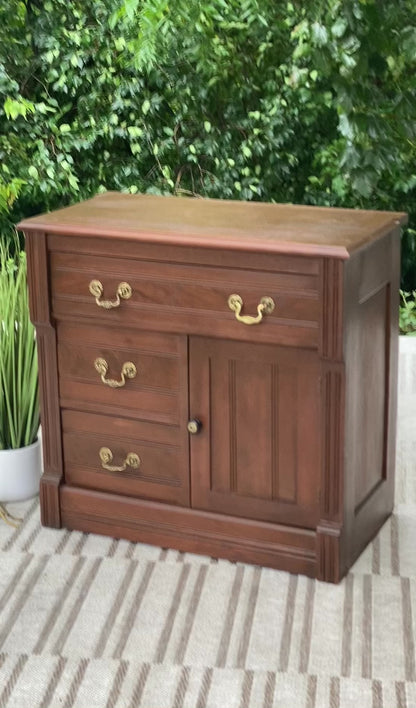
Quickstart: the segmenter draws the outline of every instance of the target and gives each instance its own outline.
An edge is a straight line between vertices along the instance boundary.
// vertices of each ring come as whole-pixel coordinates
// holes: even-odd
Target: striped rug
[[[396,512],[338,587],[272,570],[74,532],[40,528],[38,500],[8,506],[11,512],[25,519],[16,530],[0,522],[0,708],[416,708],[416,342],[402,341],[400,359],[399,432]]]

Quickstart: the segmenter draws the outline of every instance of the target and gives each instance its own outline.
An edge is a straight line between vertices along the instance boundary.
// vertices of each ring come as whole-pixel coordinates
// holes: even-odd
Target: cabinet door
[[[315,352],[304,350],[194,337],[190,339],[190,416],[202,422],[199,432],[191,436],[191,473],[192,507],[255,519],[291,524],[313,528],[319,517],[320,443],[320,405],[319,360]]]

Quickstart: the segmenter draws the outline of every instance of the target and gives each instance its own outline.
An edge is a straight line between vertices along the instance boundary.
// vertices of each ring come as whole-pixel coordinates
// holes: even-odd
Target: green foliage
[[[400,306],[399,325],[401,334],[416,336],[416,289],[412,292],[406,292],[401,290],[400,293],[401,301]]]
[[[16,220],[21,216],[63,205],[106,189],[276,201],[410,211],[410,227],[403,239],[403,287],[409,291],[416,286],[416,123],[414,116],[416,101],[416,9],[413,0],[314,0],[308,4],[293,0],[98,0],[90,4],[80,0],[10,0],[0,13],[0,219]]]
[[[36,441],[39,424],[38,371],[35,332],[29,318],[28,298],[26,280],[26,254],[15,247],[16,256],[12,254],[4,244],[0,248],[0,449],[20,448]]]

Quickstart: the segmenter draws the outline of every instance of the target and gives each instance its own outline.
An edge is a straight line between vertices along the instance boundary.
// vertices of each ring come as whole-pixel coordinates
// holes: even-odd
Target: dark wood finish
[[[266,342],[281,341],[288,344],[317,348],[319,312],[318,275],[300,272],[305,259],[299,259],[298,273],[267,273],[249,270],[241,270],[190,265],[177,265],[141,261],[139,269],[135,261],[97,256],[92,260],[90,256],[53,253],[51,260],[52,311],[55,318],[89,317],[98,323],[112,323],[126,327],[136,326],[139,321],[142,329],[171,332],[190,332],[251,341],[250,329],[237,322],[227,303],[230,294],[239,293],[244,300],[244,314],[257,314],[257,306],[264,295],[272,297],[276,306],[274,311],[265,317],[264,326],[257,331],[257,340]],[[127,281],[132,289],[131,299],[122,301],[119,308],[108,310],[98,307],[89,290],[89,282],[97,278],[104,286],[103,299],[114,299],[119,282]]]
[[[268,523],[160,504],[153,502],[62,485],[61,492],[62,522],[66,527],[93,533],[101,533],[115,537],[173,548],[183,551],[222,557],[230,560],[261,564],[311,576],[316,575],[316,538],[314,532],[306,529]]]
[[[321,518],[317,529],[318,555],[320,562],[318,573],[318,577],[323,580],[335,580],[340,579],[347,569],[344,556],[343,541],[344,491],[344,408],[345,382],[344,365],[337,362],[329,362],[324,360],[322,364],[321,393],[321,444],[322,458],[320,487],[321,491],[320,506]],[[354,482],[353,478],[345,481],[348,486]]]
[[[217,247],[225,250],[271,253],[303,254],[347,259],[349,254],[363,247],[390,231],[395,222],[406,223],[406,214],[398,213],[313,207],[286,204],[282,205],[262,204],[251,202],[177,198],[146,195],[130,195],[108,192],[88,201],[48,214],[25,220],[19,227],[52,233],[110,237],[114,240],[138,237],[146,241],[165,245],[174,239],[175,244],[203,248]]]
[[[321,580],[332,582],[338,582],[344,575],[348,567],[346,563],[343,540],[341,524],[326,522],[325,521],[317,527],[317,549],[316,547],[317,558],[316,577]]]
[[[345,551],[346,565],[350,566],[393,510],[397,404],[398,335],[397,315],[399,304],[400,252],[398,246],[401,231],[397,228],[374,244],[372,248],[358,253],[351,259],[345,274],[346,311],[345,318],[344,352],[347,380],[345,414],[345,478],[355,480],[344,485],[344,524],[347,543]]]
[[[20,224],[27,234],[31,311],[38,335],[46,470],[40,487],[43,523],[100,533],[299,572],[337,583],[391,512],[393,497],[396,410],[399,225],[406,220],[405,214],[110,194]],[[276,310],[252,327],[237,321],[226,302],[233,292],[244,300],[243,314],[255,315],[260,298],[267,295],[276,301]],[[139,375],[120,389],[105,387],[92,364],[99,355],[109,361],[109,378],[116,378],[126,360],[136,363]],[[87,289],[92,278],[102,281],[105,299],[113,299],[119,282],[128,281],[134,292],[115,309],[100,308]],[[119,466],[129,451],[141,456],[141,467],[120,472],[103,470],[98,455],[100,447],[110,447]],[[201,426],[195,435],[186,432],[188,419],[200,420]]]
[[[185,423],[180,427],[161,425],[129,420],[123,417],[116,418],[77,411],[64,410],[62,414],[63,446],[66,484],[96,489],[128,495],[189,505],[188,440]],[[139,469],[128,468],[122,472],[110,472],[103,468],[100,461],[99,452],[102,447],[108,447],[114,456],[111,466],[121,467],[128,453],[136,453],[141,460]]]
[[[83,410],[95,411],[99,405],[101,411],[111,415],[132,417],[177,425],[183,420],[183,405],[187,406],[186,392],[187,384],[187,338],[133,330],[58,322],[58,357],[61,406],[65,408],[82,406]],[[104,384],[94,365],[96,358],[104,358],[109,367],[106,378],[120,381],[123,364],[130,361],[136,366],[137,374],[133,379],[125,378],[125,386],[115,389]]]
[[[56,343],[56,333],[50,315],[48,284],[48,257],[45,234],[35,232],[27,241],[26,247],[28,262],[28,287],[32,321],[36,325],[42,429],[43,464],[44,470],[40,485],[41,513],[42,524],[56,528],[61,527],[59,493],[59,488],[63,475],[63,470],[57,364]]]
[[[317,355],[306,350],[248,344],[201,338],[190,338],[190,413],[202,422],[201,432],[191,438],[192,495],[192,507],[256,519],[293,524],[307,528],[315,528],[319,517],[319,470],[320,466],[319,421],[319,360]]]
[[[195,249],[192,245],[184,246],[173,243],[171,238],[161,249],[160,244],[148,242],[139,238],[122,240],[103,239],[99,236],[56,235],[47,232],[47,243],[48,249],[51,253],[82,254],[90,255],[94,253],[114,258],[138,261],[151,261],[163,263],[195,264]],[[321,259],[308,256],[291,255],[280,253],[264,253],[259,251],[251,252],[248,260],[246,251],[228,251],[212,244],[210,248],[198,249],[198,264],[202,265],[213,266],[217,269],[229,268],[233,269],[240,268],[268,272],[288,273],[320,276]]]
[[[321,315],[320,330],[321,334],[320,343],[320,351],[323,358],[335,361],[342,361],[343,351],[343,308],[344,304],[343,299],[343,274],[345,266],[342,261],[337,260],[323,259],[321,262],[321,276],[320,280],[321,288]]]

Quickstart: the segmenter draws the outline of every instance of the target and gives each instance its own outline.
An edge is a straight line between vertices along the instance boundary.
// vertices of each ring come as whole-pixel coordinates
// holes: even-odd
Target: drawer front
[[[186,429],[104,416],[65,410],[62,414],[64,465],[65,482],[69,485],[185,505],[189,505],[188,458],[188,439]]]
[[[272,342],[317,348],[319,339],[319,323],[320,315],[318,262],[298,257],[299,272],[294,272],[292,258],[290,271],[264,272],[240,268],[236,269],[197,265],[174,264],[52,252],[51,256],[52,302],[53,313],[57,318],[88,317],[102,324],[113,323],[155,331],[194,333],[249,341]],[[272,298],[274,307],[269,314],[261,313],[262,321],[254,326],[238,320],[237,313],[230,309],[229,299],[232,294],[241,297],[241,317],[259,318],[258,307],[264,298]],[[89,287],[94,282],[92,295]]]
[[[61,406],[96,412],[102,410],[110,414],[172,424],[177,424],[186,417],[187,361],[186,339],[182,337],[124,329],[57,322],[59,383]]]

